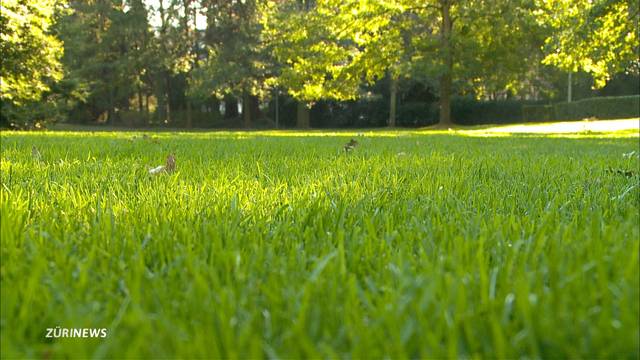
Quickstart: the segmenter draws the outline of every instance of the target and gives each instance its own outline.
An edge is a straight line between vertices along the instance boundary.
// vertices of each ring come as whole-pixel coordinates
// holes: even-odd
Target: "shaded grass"
[[[578,139],[538,137],[468,137],[441,133],[365,132],[353,154],[341,150],[346,137],[358,134],[231,132],[156,135],[157,143],[126,133],[4,133],[2,137],[0,202],[2,357],[170,357],[245,358],[352,357],[356,358],[539,357],[637,358],[639,354],[639,218],[638,157],[622,155],[638,149],[637,138],[600,138],[595,135]],[[44,338],[46,327],[108,327],[107,339]],[[178,172],[149,178],[146,167],[162,164],[168,152],[177,154]],[[633,170],[632,178],[605,171],[609,168]],[[31,145],[39,147],[43,162],[31,158]]]

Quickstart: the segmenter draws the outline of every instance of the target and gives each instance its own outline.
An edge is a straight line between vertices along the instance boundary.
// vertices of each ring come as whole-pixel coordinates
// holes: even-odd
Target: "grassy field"
[[[1,320],[2,358],[118,357],[245,358],[559,358],[639,358],[639,216],[638,130],[615,133],[583,132],[569,136],[519,135],[459,132],[268,132],[160,133],[142,137],[139,133],[7,132],[1,133]],[[46,338],[46,328],[108,328],[106,338]],[[147,169],[162,164],[169,153],[176,154],[177,171],[150,176]],[[348,154],[342,147],[353,136],[360,144]],[[42,159],[31,153],[35,145]]]

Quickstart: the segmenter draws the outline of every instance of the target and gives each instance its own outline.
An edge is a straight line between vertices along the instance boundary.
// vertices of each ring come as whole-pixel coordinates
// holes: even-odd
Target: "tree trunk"
[[[572,102],[572,74],[570,71],[568,75],[567,88],[567,101],[568,103]]]
[[[137,90],[138,102],[138,111],[141,115],[143,112],[143,100],[142,91],[140,86],[139,85]]]
[[[397,92],[398,80],[397,76],[391,74],[390,81],[390,111],[388,125],[390,127],[396,127],[397,100]]]
[[[145,96],[145,110],[144,125],[147,126],[149,125],[150,116],[149,105],[149,100],[150,96],[151,95],[147,94]]]
[[[252,116],[252,120],[255,121],[261,118],[262,114],[261,113],[260,106],[260,102],[258,97],[253,95],[250,95],[249,100],[250,98],[250,107]]]
[[[110,87],[108,91],[108,105],[107,120],[107,124],[109,125],[113,125],[115,124],[114,105],[114,97],[113,93],[114,91],[112,87]]]
[[[165,78],[166,92],[167,99],[166,100],[166,116],[165,123],[170,123],[171,121],[171,92],[169,75],[167,74]]]
[[[297,127],[300,128],[305,129],[310,128],[310,114],[309,109],[306,103],[301,101],[298,101],[297,106]]]
[[[158,85],[155,92],[157,105],[156,106],[156,110],[154,115],[156,119],[159,123],[163,123],[166,118],[166,101],[164,88],[162,86]]]
[[[275,126],[277,130],[279,127],[279,89],[276,89],[275,96]]]
[[[243,118],[243,127],[247,129],[252,127],[252,123],[251,98],[250,94],[247,91],[243,92],[242,106]]]
[[[191,10],[192,0],[183,0],[183,6],[184,12],[182,20],[183,22],[183,28],[185,37],[188,43],[188,47],[187,54],[191,55],[194,50],[193,47],[195,43],[194,39],[192,38],[192,34],[190,21],[192,20],[195,28],[195,7],[192,14]],[[186,128],[191,129],[192,127],[192,108],[191,99],[189,99],[189,95],[185,93],[186,109]],[[186,74],[187,83],[189,83],[189,79],[191,76],[191,72],[194,67],[194,63],[191,63],[189,70]]]
[[[224,118],[227,119],[234,119],[238,117],[238,108],[237,99],[233,97],[229,96],[227,96],[224,100],[224,107],[225,111]]]
[[[443,55],[444,71],[440,78],[440,111],[439,124],[442,126],[448,126],[452,124],[451,115],[451,102],[452,80],[452,70],[453,66],[450,40],[452,28],[452,23],[450,13],[451,4],[450,0],[442,0],[441,3],[442,18],[441,35],[441,50]]]
[[[191,129],[192,127],[192,106],[191,101],[190,101],[187,96],[186,103],[186,128]]]

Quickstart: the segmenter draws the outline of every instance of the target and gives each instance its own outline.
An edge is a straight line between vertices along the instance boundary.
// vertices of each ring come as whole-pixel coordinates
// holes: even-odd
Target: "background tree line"
[[[2,123],[18,127],[49,121],[137,126],[212,127],[285,127],[404,126],[522,120],[522,104],[537,104],[604,95],[630,95],[639,93],[639,6],[636,0],[427,0],[421,1],[399,0],[82,0],[3,0],[0,14],[2,63],[1,97]]]

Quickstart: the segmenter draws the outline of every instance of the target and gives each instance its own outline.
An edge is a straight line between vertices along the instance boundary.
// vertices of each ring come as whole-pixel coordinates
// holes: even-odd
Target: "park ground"
[[[2,358],[386,358],[637,358],[639,354],[640,153],[638,119],[446,129],[331,131],[175,132],[0,132],[1,340]],[[106,338],[46,338],[46,328],[107,328]],[[175,155],[177,170],[150,175],[149,169],[162,164],[170,153]],[[347,152],[343,145],[352,138],[359,144]]]

